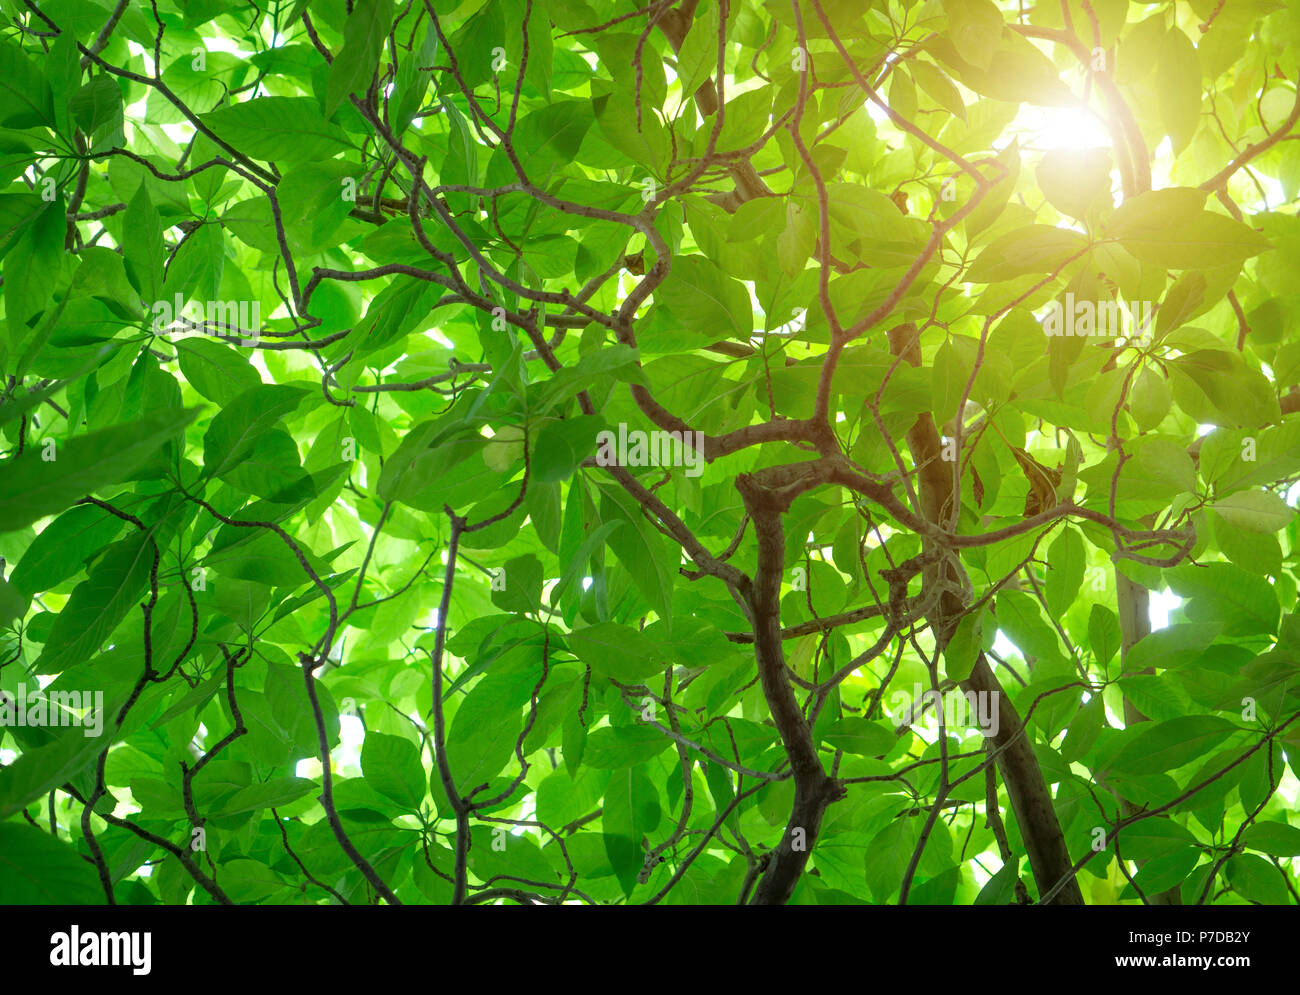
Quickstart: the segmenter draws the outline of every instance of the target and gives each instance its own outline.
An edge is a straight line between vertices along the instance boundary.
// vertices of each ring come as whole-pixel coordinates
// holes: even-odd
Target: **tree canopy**
[[[143,904],[1297,904],[1300,625],[1294,489],[1300,470],[1300,106],[1300,14],[1281,0],[927,0],[1,0],[0,5],[0,563],[0,902]]]

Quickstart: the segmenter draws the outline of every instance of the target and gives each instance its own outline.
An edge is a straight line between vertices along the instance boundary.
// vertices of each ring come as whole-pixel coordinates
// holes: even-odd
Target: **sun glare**
[[[1069,107],[1042,107],[1026,104],[1022,108],[1012,128],[1020,135],[1022,144],[1044,152],[1059,149],[1073,149],[1108,148],[1112,146],[1110,133],[1096,114],[1083,106]]]

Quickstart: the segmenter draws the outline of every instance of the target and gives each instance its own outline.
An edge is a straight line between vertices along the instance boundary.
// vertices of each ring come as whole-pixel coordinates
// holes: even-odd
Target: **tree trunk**
[[[787,828],[749,904],[780,905],[787,903],[805,869],[828,805],[844,796],[845,788],[825,772],[817,753],[810,726],[799,705],[787,675],[781,634],[780,599],[785,544],[781,516],[787,504],[745,474],[736,481],[757,532],[758,558],[753,586],[748,598],[753,621],[756,658],[763,692],[789,758],[795,786],[795,798]]]
[[[1000,719],[998,735],[991,742],[997,753],[996,764],[1004,782],[1027,850],[1033,875],[1040,895],[1046,894],[1065,878],[1069,881],[1047,904],[1060,905],[1082,905],[1083,900],[1052,799],[1033,750],[1030,736],[982,652],[962,688],[966,691],[983,692],[996,700]],[[931,414],[923,413],[906,435],[914,466],[918,467],[920,513],[943,528],[942,516],[953,494],[952,464],[941,459],[941,443]],[[932,619],[938,653],[948,644],[964,605],[960,596],[948,591],[941,597],[938,611]],[[891,351],[915,367],[921,363],[916,325],[907,323],[890,331]]]
[[[1117,599],[1122,636],[1121,649],[1121,667],[1127,659],[1131,648],[1150,633],[1149,592],[1144,586],[1130,579],[1117,568],[1115,572]],[[1180,890],[1176,887],[1167,891],[1146,896],[1147,903],[1153,905],[1183,905]],[[1149,720],[1125,695],[1123,699],[1125,726]],[[1129,801],[1121,799],[1124,816],[1133,815],[1138,810]],[[1147,668],[1139,673],[1154,674],[1154,668]]]

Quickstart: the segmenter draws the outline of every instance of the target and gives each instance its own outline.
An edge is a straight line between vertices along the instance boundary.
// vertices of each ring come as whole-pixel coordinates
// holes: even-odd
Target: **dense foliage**
[[[1300,467],[1300,220],[1300,13],[1281,0],[928,0],[0,0],[0,370],[0,902],[159,903],[1296,903],[1300,726],[1297,525],[1287,498]]]

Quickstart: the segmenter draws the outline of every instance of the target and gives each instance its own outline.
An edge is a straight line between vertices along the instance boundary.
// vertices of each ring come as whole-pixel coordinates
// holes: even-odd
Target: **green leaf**
[[[888,97],[888,106],[904,118],[910,120],[915,118],[917,111],[917,103],[916,88],[911,74],[906,71],[896,72],[891,75]]]
[[[960,405],[976,363],[978,344],[975,340],[964,336],[952,336],[941,345],[932,365],[932,392],[936,420],[942,423],[954,418]]]
[[[1277,537],[1273,532],[1261,532],[1232,525],[1216,513],[1210,513],[1209,519],[1213,527],[1213,536],[1223,554],[1233,563],[1249,572],[1267,577],[1278,577],[1282,572],[1283,553]]]
[[[0,128],[31,128],[54,123],[52,90],[44,74],[35,62],[26,55],[22,48],[11,40],[0,40]]]
[[[998,872],[994,874],[981,890],[974,901],[974,905],[1007,905],[1015,903],[1015,886],[1018,879],[1018,867],[1014,864],[1010,863],[1003,866]]]
[[[1222,623],[1224,636],[1243,636],[1275,633],[1278,624],[1279,606],[1273,587],[1262,577],[1249,573],[1234,565],[1225,563],[1210,563],[1198,566],[1188,564],[1169,569],[1166,573],[1171,589],[1179,596],[1190,599],[1186,612],[1190,620]]]
[[[467,791],[495,777],[514,755],[515,743],[520,725],[519,708],[528,700],[536,681],[536,676],[510,669],[511,658],[502,661],[472,688],[456,712],[449,737],[447,757],[457,784],[462,791]],[[515,651],[514,660],[530,658],[534,650],[526,648]]]
[[[1162,121],[1172,142],[1174,155],[1178,155],[1189,145],[1199,123],[1201,103],[1201,71],[1196,49],[1183,31],[1175,26],[1170,28],[1160,48],[1157,66],[1157,90]]]
[[[0,824],[0,903],[7,905],[87,905],[104,904],[105,897],[92,865],[84,861],[72,846],[30,825],[13,821]]]
[[[123,112],[122,90],[114,79],[106,74],[93,77],[71,97],[69,105],[75,121],[82,131],[89,135],[94,133],[103,125],[121,121]]]
[[[1172,359],[1169,366],[1177,375],[1192,383],[1219,413],[1227,424],[1243,427],[1254,427],[1279,420],[1279,410],[1274,390],[1261,372],[1248,365],[1238,353],[1219,349],[1198,349]],[[1179,394],[1179,382],[1175,380],[1174,396],[1184,408],[1188,407],[1185,396]]]
[[[1239,491],[1209,505],[1231,525],[1251,532],[1271,534],[1279,531],[1287,526],[1294,517],[1295,511],[1273,492],[1263,490]]]
[[[1191,832],[1169,818],[1151,818],[1125,827],[1121,832],[1121,847],[1125,859],[1148,860],[1185,849],[1189,845],[1195,845],[1196,839]]]
[[[1111,766],[1116,770],[1135,775],[1163,773],[1174,770],[1200,757],[1220,744],[1235,731],[1235,727],[1222,717],[1208,715],[1195,715],[1176,718],[1160,723],[1143,724],[1138,733],[1111,759]]]
[[[1036,177],[1044,195],[1051,204],[1064,214],[1079,219],[1083,219],[1092,206],[1103,200],[1109,206],[1111,159],[1109,153],[1102,149],[1084,150],[1050,150],[1044,156],[1036,170]]]
[[[357,358],[367,357],[410,333],[425,316],[439,295],[440,287],[424,281],[403,278],[393,282],[373,298],[356,330],[347,340],[356,349]]]
[[[1273,821],[1258,822],[1246,829],[1242,839],[1245,846],[1276,857],[1287,858],[1300,856],[1300,829],[1285,823]]]
[[[678,76],[684,97],[691,98],[699,88],[717,69],[718,7],[714,2],[706,2],[691,24],[678,54]]]
[[[1049,273],[1059,268],[1071,257],[1081,252],[1088,243],[1085,237],[1076,232],[1044,225],[1030,225],[1007,233],[1001,236],[983,250],[967,272],[966,279],[973,283],[997,283],[1032,273]]]
[[[258,811],[267,808],[286,805],[308,794],[316,788],[315,782],[309,779],[294,777],[281,777],[243,788],[233,794],[220,808],[219,815],[229,816]]]
[[[232,348],[207,338],[189,337],[175,342],[179,366],[187,382],[204,397],[220,405],[227,405],[243,392],[260,384],[261,379],[255,368]]]
[[[639,128],[636,121],[635,101],[633,95],[625,91],[617,91],[610,96],[597,98],[593,103],[600,133],[612,147],[649,171],[652,176],[662,175],[671,153],[671,142],[667,131],[655,115],[643,115]]]
[[[1003,33],[1004,25],[1002,14],[991,0],[944,0],[943,7],[949,18],[949,33],[958,52],[966,61],[982,69],[989,68]]]
[[[1146,479],[1159,482],[1174,491],[1194,492],[1196,488],[1196,473],[1190,456],[1184,447],[1171,439],[1153,436],[1142,439],[1136,453],[1135,466]]]
[[[408,430],[396,450],[385,463],[376,486],[381,499],[402,501],[417,507],[427,506],[427,492],[454,467],[485,448],[489,443],[480,435],[473,434],[472,426],[452,413],[437,419],[420,423]]]
[[[1044,594],[1048,612],[1060,619],[1076,598],[1083,580],[1086,564],[1086,550],[1083,540],[1076,530],[1067,526],[1047,549],[1047,573],[1044,588]]]
[[[26,595],[9,582],[0,579],[0,629],[8,628],[12,622],[23,617],[27,612],[30,602],[30,596]]]
[[[865,865],[866,882],[873,898],[878,903],[885,903],[898,892],[902,877],[918,839],[919,827],[914,820],[899,816],[877,834],[865,848],[863,860]]]
[[[981,95],[1000,101],[1015,103],[1023,101],[1048,106],[1066,105],[1073,99],[1051,60],[1025,38],[1012,31],[1004,31],[1000,40],[987,59],[987,69],[969,61],[958,52],[952,39],[939,35],[926,42],[924,46],[941,61],[950,67],[960,82]]]
[[[528,554],[507,561],[498,580],[494,579],[491,596],[492,602],[505,611],[516,612],[527,612],[536,611],[540,605],[544,572],[543,564],[535,555]]]
[[[396,133],[400,136],[409,126],[423,103],[430,80],[428,73],[421,71],[421,67],[434,65],[438,49],[438,35],[433,23],[427,23],[424,33],[424,39],[418,51],[404,58],[399,67],[394,93],[396,110],[393,116]]]
[[[613,622],[603,622],[565,634],[565,640],[572,652],[597,673],[627,683],[638,683],[650,677],[661,673],[668,664],[663,649],[655,642],[635,629]]]
[[[259,438],[268,431],[286,414],[298,407],[307,392],[298,387],[260,383],[240,393],[214,417],[204,437],[204,468],[209,477],[219,477],[235,467],[250,455]]]
[[[961,618],[944,652],[944,666],[947,677],[951,680],[959,682],[967,679],[977,659],[983,640],[984,610],[969,612]]]
[[[1050,625],[1043,619],[1037,601],[1025,593],[1012,590],[1002,590],[997,597],[997,624],[1018,648],[1030,656],[1041,659],[1060,660],[1062,655],[1057,635]]]
[[[1199,208],[1198,202],[1205,193],[1174,188],[1140,195],[1129,200],[1115,213],[1109,232],[1130,253],[1140,261],[1171,269],[1210,268],[1239,263],[1270,248],[1271,244],[1267,238],[1243,222]]]
[[[584,765],[601,770],[614,770],[643,763],[653,758],[672,746],[673,741],[657,729],[641,726],[602,727],[591,732],[587,738],[584,760]]]
[[[908,63],[908,68],[921,88],[947,110],[965,120],[966,110],[958,89],[941,70],[927,62],[917,59]],[[1001,26],[1001,18],[998,14],[999,30]]]
[[[642,864],[642,853],[639,841],[656,828],[660,820],[660,803],[657,789],[640,764],[615,771],[606,786],[602,811],[602,835],[606,853],[625,894],[631,893]]]
[[[1173,889],[1186,879],[1188,875],[1196,866],[1200,858],[1200,851],[1193,847],[1184,847],[1176,851],[1148,860],[1133,876],[1133,883],[1120,894],[1121,899],[1137,899],[1137,892],[1133,885],[1141,889],[1143,894],[1149,896]],[[1121,850],[1127,858],[1121,841]]]
[[[1227,879],[1235,891],[1248,900],[1265,905],[1291,905],[1292,901],[1282,872],[1275,866],[1261,857],[1251,854],[1241,854],[1230,858],[1225,867]]]
[[[666,280],[656,289],[655,296],[670,312],[681,327],[710,341],[748,338],[753,328],[752,307],[747,291],[739,281],[725,274],[709,260],[699,256],[683,256],[673,260],[673,266]]]
[[[1202,309],[1208,285],[1205,273],[1201,271],[1192,271],[1183,274],[1167,292],[1158,312],[1155,330],[1157,337],[1162,337],[1168,332],[1181,326],[1184,322]],[[1154,372],[1148,367],[1142,372],[1149,373]]]
[[[58,513],[79,498],[107,485],[126,480],[169,440],[179,435],[198,413],[198,408],[182,409],[157,409],[139,420],[113,426],[73,438],[54,450],[54,459],[45,461],[43,447],[30,448],[4,466],[6,488],[0,495],[0,532],[17,530],[45,516]]]
[[[564,100],[551,103],[520,118],[515,131],[515,140],[519,147],[528,149],[528,170],[541,179],[559,167],[573,161],[588,131],[595,122],[593,104],[586,100]],[[488,171],[488,183],[515,182],[516,176],[503,155],[495,155]]]
[[[31,803],[64,784],[88,766],[105,747],[103,738],[86,734],[87,728],[65,728],[52,740],[33,749],[27,749],[13,762],[0,770],[0,821],[7,820]],[[110,718],[122,704],[115,695],[104,694],[103,715]]]
[[[559,875],[549,856],[553,851],[549,848],[545,851],[539,849],[537,842],[526,834],[502,833],[501,830],[508,827],[481,824],[472,827],[469,857],[469,869],[473,875],[486,881],[500,875],[511,875],[532,881],[559,884]],[[454,867],[454,855],[447,868]]]
[[[1156,232],[1177,225],[1188,217],[1202,214],[1208,193],[1197,188],[1181,187],[1168,187],[1140,193],[1126,199],[1113,215],[1109,227],[1110,235],[1119,238],[1135,238],[1145,233]]]
[[[78,572],[86,560],[118,536],[125,526],[122,520],[93,505],[74,506],[56,518],[36,537],[17,564],[11,576],[11,583],[29,596],[51,589]]]
[[[232,104],[203,115],[203,120],[218,136],[252,158],[268,161],[308,161],[329,159],[349,146],[342,130],[327,123],[314,98],[267,96]]]
[[[624,494],[610,489],[602,491],[601,518],[605,521],[623,520],[623,526],[612,533],[608,540],[609,547],[631,576],[638,589],[655,611],[666,623],[670,623],[674,576],[676,571],[675,554],[667,545],[662,535],[646,522],[639,510]]]
[[[570,777],[576,776],[584,757],[590,719],[585,714],[580,714],[582,699],[571,695],[570,707],[563,720],[562,737],[562,749],[566,771]],[[581,685],[575,685],[575,692],[581,689]]]
[[[418,811],[425,797],[426,776],[418,749],[406,738],[368,731],[362,744],[361,759],[362,771],[368,783],[378,791],[397,802],[409,811]]]
[[[38,673],[54,674],[90,659],[135,606],[148,581],[156,547],[150,533],[135,532],[109,548],[85,580],[79,584],[55,620],[44,649],[35,666]]]
[[[60,273],[63,254],[64,209],[61,198],[50,204],[36,218],[4,261],[4,297],[11,352],[19,354],[29,339],[28,322],[33,315],[49,307]]]
[[[1124,655],[1124,673],[1134,673],[1153,666],[1165,669],[1178,667],[1193,661],[1212,644],[1222,630],[1222,625],[1217,623],[1180,622],[1150,633],[1135,644]]]
[[[365,93],[374,78],[380,55],[393,18],[393,0],[356,0],[343,31],[344,45],[330,65],[324,103],[325,118],[332,118],[341,103],[352,93]]]
[[[1148,367],[1142,370],[1133,382],[1128,401],[1130,411],[1140,431],[1149,431],[1157,428],[1168,414],[1172,404],[1172,395],[1164,377],[1156,371]]]
[[[132,235],[124,241],[123,254],[127,274],[144,299],[145,308],[149,309],[162,298],[164,267],[167,256],[163,241],[163,232],[159,212],[150,198],[148,184],[142,182],[127,207],[123,221],[124,229]]]
[[[661,822],[661,809],[658,792],[653,782],[647,775],[644,765],[634,763],[611,776],[605,787],[602,826],[607,832],[612,831],[636,840],[655,830]]]
[[[897,737],[892,729],[883,724],[869,721],[863,718],[850,716],[837,720],[822,734],[822,739],[835,748],[850,753],[862,756],[882,756],[890,751],[897,743]]]
[[[1096,604],[1091,607],[1088,625],[1089,641],[1098,665],[1105,667],[1120,647],[1122,639],[1120,623],[1115,613],[1105,606]]]
[[[575,417],[550,422],[543,427],[536,440],[532,464],[533,479],[541,483],[554,483],[570,479],[584,460],[594,454],[599,433],[605,424],[604,419],[596,415],[580,415]]]
[[[603,545],[610,534],[624,526],[620,521],[604,522],[590,534],[584,538],[576,553],[571,558],[565,557],[568,564],[562,577],[551,593],[550,601],[553,606],[559,604],[561,598],[572,582],[586,570],[592,554]]]

